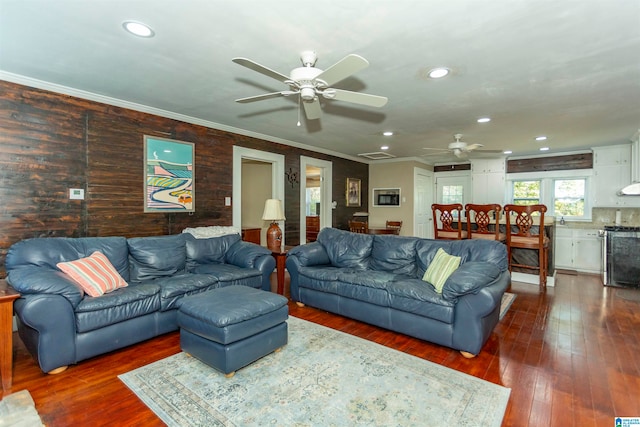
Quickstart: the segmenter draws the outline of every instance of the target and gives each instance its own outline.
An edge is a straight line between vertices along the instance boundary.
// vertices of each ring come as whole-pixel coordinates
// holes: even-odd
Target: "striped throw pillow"
[[[98,251],[95,251],[88,257],[68,262],[61,262],[57,264],[57,267],[70,277],[76,283],[90,296],[97,297],[121,287],[126,287],[127,283],[118,272],[105,255]]]
[[[441,248],[439,248],[433,260],[427,269],[422,280],[426,281],[432,284],[437,292],[441,293],[447,278],[459,267],[461,259],[460,257],[450,255]]]

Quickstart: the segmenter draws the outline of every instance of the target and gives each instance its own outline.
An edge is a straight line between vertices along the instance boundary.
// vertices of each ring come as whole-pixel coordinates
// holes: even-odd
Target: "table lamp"
[[[281,203],[279,199],[267,199],[266,201],[262,219],[266,221],[272,221],[267,231],[267,248],[272,251],[277,252],[281,251],[282,239],[282,232],[277,222],[286,219],[283,213]]]

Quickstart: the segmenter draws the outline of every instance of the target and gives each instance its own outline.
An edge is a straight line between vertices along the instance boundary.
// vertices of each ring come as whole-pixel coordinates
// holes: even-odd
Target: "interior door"
[[[414,236],[424,238],[433,238],[434,234],[431,206],[433,202],[433,173],[427,170],[419,168],[414,168],[414,192],[415,196],[414,203]]]

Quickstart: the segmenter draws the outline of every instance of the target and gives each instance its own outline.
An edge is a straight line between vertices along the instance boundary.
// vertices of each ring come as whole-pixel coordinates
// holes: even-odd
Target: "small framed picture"
[[[346,178],[346,207],[361,207],[361,180],[354,178]]]

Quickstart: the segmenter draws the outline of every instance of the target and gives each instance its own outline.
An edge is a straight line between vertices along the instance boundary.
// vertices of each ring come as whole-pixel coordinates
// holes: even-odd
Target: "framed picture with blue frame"
[[[144,212],[152,213],[181,212],[195,212],[195,171],[194,164],[195,146],[191,143],[144,135]]]

